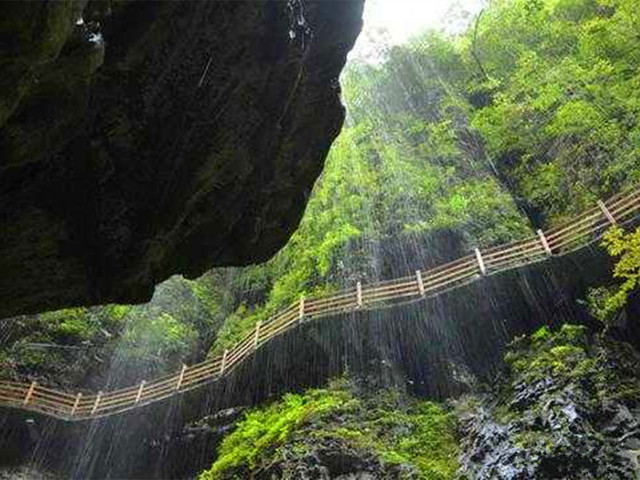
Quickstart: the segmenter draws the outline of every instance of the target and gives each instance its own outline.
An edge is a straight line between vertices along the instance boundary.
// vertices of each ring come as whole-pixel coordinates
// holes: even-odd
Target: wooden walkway
[[[69,393],[45,387],[36,383],[0,381],[0,406],[36,412],[68,421],[92,419],[117,414],[167,399],[214,382],[229,374],[255,351],[275,337],[291,330],[303,322],[362,309],[373,309],[390,303],[434,296],[487,275],[540,261],[554,255],[566,254],[599,239],[611,224],[623,225],[634,220],[640,212],[640,189],[632,192],[617,195],[587,211],[566,224],[545,232],[539,231],[531,238],[481,251],[477,249],[470,255],[429,270],[420,270],[409,276],[367,285],[358,282],[353,288],[322,297],[301,299],[276,315],[256,325],[243,339],[219,356],[194,365],[184,366],[177,372],[129,387],[107,392],[87,393]]]

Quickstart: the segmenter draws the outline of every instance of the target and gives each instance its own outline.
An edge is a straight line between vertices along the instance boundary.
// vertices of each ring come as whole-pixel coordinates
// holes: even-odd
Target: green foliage
[[[125,362],[135,361],[139,369],[143,368],[150,373],[155,373],[155,367],[164,363],[167,370],[174,369],[191,353],[197,338],[197,334],[192,327],[177,320],[168,313],[164,313],[155,318],[138,318],[131,321],[123,336],[121,345]]]
[[[476,42],[481,50],[482,62],[495,84],[490,104],[472,112],[472,124],[484,139],[498,169],[508,178],[515,191],[552,220],[562,220],[593,204],[594,198],[606,196],[625,186],[633,185],[640,177],[640,165],[637,161],[640,127],[638,114],[640,106],[637,95],[638,78],[636,66],[639,59],[637,41],[633,36],[640,19],[634,0],[597,1],[593,0],[542,0],[534,4],[524,0],[491,2],[483,17]]]
[[[46,377],[48,383],[52,382],[70,385],[78,383],[91,369],[92,364],[99,360],[96,352],[100,349],[105,348],[113,337],[119,335],[124,327],[124,319],[130,308],[126,306],[108,305],[100,309],[100,314],[97,309],[76,308],[47,312],[40,315],[19,317],[8,320],[7,337],[0,351],[0,373],[3,377],[16,379]]]
[[[416,402],[404,412],[395,405],[386,414],[376,418],[376,411],[371,416],[372,421],[378,428],[374,435],[382,439],[382,444],[377,450],[381,452],[382,458],[391,463],[409,464],[415,466],[421,474],[421,478],[429,480],[437,480],[453,478],[458,466],[457,456],[458,450],[453,417],[439,405],[431,402]]]
[[[463,239],[463,248],[482,247],[518,239],[531,234],[528,215],[537,227],[549,227],[593,206],[596,201],[640,181],[640,103],[637,92],[640,87],[638,32],[640,13],[634,0],[498,0],[489,3],[480,21],[458,36],[430,30],[404,44],[388,48],[376,64],[351,62],[342,77],[344,99],[348,107],[347,125],[332,148],[321,178],[316,185],[302,223],[287,247],[265,266],[261,267],[261,297],[248,301],[246,308],[228,319],[251,328],[254,320],[239,320],[263,309],[267,315],[326,284],[333,288],[391,276],[377,246],[427,242],[446,231]],[[237,271],[239,278],[255,275],[251,268]]]
[[[547,453],[551,453],[554,449],[553,438],[548,432],[538,431],[532,430],[534,431],[528,431],[516,433],[513,438],[516,445],[520,448],[527,450],[542,446],[542,447]]]
[[[505,356],[505,360],[510,366],[514,374],[519,375],[528,381],[533,381],[549,376],[557,378],[573,378],[583,375],[593,368],[594,360],[588,356],[589,337],[586,327],[578,325],[565,324],[558,330],[553,332],[547,327],[542,327],[529,337],[522,337],[513,342],[509,351]]]
[[[151,375],[162,374],[179,367],[181,362],[202,357],[206,352],[223,320],[224,310],[229,302],[225,273],[221,271],[209,273],[194,281],[173,277],[159,286],[151,302],[145,305],[109,305],[98,307],[68,309],[12,319],[7,340],[0,349],[0,374],[6,378],[44,377],[39,380],[49,383],[60,383],[74,388],[111,367],[118,371],[118,383],[125,385]]]
[[[201,480],[224,478],[224,473],[241,471],[250,472],[279,460],[286,443],[288,455],[295,452],[303,458],[325,439],[336,439],[360,450],[374,453],[386,463],[413,465],[425,480],[453,479],[458,466],[457,459],[458,448],[453,417],[438,404],[406,398],[394,390],[377,392],[373,395],[355,393],[349,380],[339,379],[330,384],[328,389],[307,391],[304,395],[287,394],[282,400],[266,407],[249,412],[233,432],[225,438],[219,449],[217,460],[210,469],[200,475]]]
[[[247,332],[251,331],[257,322],[266,318],[265,309],[261,307],[251,309],[243,303],[233,313],[228,316],[218,332],[215,342],[209,353],[211,355],[221,354],[225,349],[231,347],[237,342],[243,339]]]
[[[563,447],[555,433],[537,422],[531,422],[531,413],[544,416],[556,407],[551,399],[564,392],[571,392],[571,396],[582,401],[588,400],[593,412],[608,410],[613,402],[623,402],[630,406],[636,406],[640,393],[640,384],[638,380],[638,354],[631,345],[610,340],[603,334],[591,336],[585,326],[565,324],[555,331],[544,326],[529,336],[517,339],[510,346],[504,360],[509,364],[511,381],[500,387],[499,402],[495,410],[496,418],[503,423],[520,424],[521,432],[514,438],[519,447],[526,449],[541,449],[548,452]],[[519,395],[524,391],[531,394],[526,401],[514,401],[515,393]],[[538,393],[547,391],[542,397],[537,397]],[[543,382],[545,386],[537,386],[537,382]]]
[[[457,455],[458,449],[453,416],[438,404],[426,401],[403,400],[397,391],[380,392],[377,399],[366,398],[361,401],[354,417],[335,425],[323,425],[321,429],[311,433],[318,438],[328,437],[341,439],[359,448],[375,452],[387,463],[410,465],[416,468],[421,478],[430,480],[452,479],[458,467]]]
[[[610,321],[626,304],[630,295],[637,291],[640,280],[640,227],[633,232],[625,233],[621,227],[612,227],[605,234],[602,243],[610,255],[617,258],[613,273],[613,278],[623,281],[616,286],[595,288],[590,291],[588,300],[591,310],[598,319],[604,322]]]
[[[257,462],[264,462],[268,452],[273,454],[275,448],[288,440],[297,427],[306,422],[322,419],[338,409],[349,410],[354,401],[352,396],[346,391],[340,390],[310,390],[305,395],[286,394],[281,401],[272,404],[264,408],[255,409],[247,413],[234,431],[224,439],[218,450],[218,457],[210,469],[200,474],[199,480],[216,480],[226,470],[243,465],[249,468],[255,467]]]

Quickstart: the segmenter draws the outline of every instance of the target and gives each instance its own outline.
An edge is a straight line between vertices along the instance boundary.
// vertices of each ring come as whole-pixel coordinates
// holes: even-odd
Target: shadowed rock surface
[[[145,2],[6,2],[0,4],[0,260],[0,317],[82,304],[148,301],[155,284],[178,272],[192,279],[214,266],[247,264],[265,260],[284,245],[300,220],[306,201],[333,139],[338,135],[344,118],[338,76],[361,28],[362,2],[290,1],[263,2],[173,1]]]
[[[590,338],[578,326],[565,326],[555,335],[540,330],[532,341],[521,339],[515,342],[510,352],[512,374],[497,385],[498,394],[485,396],[472,411],[461,418],[462,448],[461,463],[462,479],[484,480],[489,479],[513,480],[518,479],[637,479],[640,472],[640,410],[638,406],[639,385],[637,378],[640,356],[629,344]]]

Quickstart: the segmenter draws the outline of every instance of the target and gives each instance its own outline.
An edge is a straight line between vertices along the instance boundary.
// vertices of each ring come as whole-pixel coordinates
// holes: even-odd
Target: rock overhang
[[[4,73],[0,123],[0,317],[76,305],[148,301],[155,285],[175,273],[192,278],[215,266],[244,265],[266,260],[281,248],[298,225],[311,190],[334,138],[338,135],[344,120],[338,77],[361,28],[363,3],[359,0],[336,2],[313,1],[221,2],[200,1],[106,2],[72,0],[57,2],[8,2],[0,6],[6,21],[0,23],[0,34],[8,41],[0,49],[0,67]]]

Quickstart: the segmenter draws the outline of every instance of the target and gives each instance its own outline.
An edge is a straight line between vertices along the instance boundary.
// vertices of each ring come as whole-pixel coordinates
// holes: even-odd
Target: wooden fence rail
[[[623,225],[634,220],[640,212],[640,189],[629,193],[619,194],[604,202],[598,201],[597,205],[565,224],[544,232],[539,229],[534,237],[484,250],[477,249],[471,255],[428,270],[418,270],[411,276],[364,285],[359,282],[350,289],[321,297],[301,299],[271,318],[260,322],[241,340],[222,354],[193,365],[182,367],[179,372],[129,387],[106,392],[88,393],[83,392],[71,394],[32,383],[0,381],[0,406],[33,411],[65,420],[83,420],[116,414],[164,400],[178,394],[204,386],[232,373],[234,369],[271,339],[311,320],[359,309],[372,309],[391,302],[400,302],[422,297],[430,297],[482,277],[572,251],[598,239],[613,224]]]

